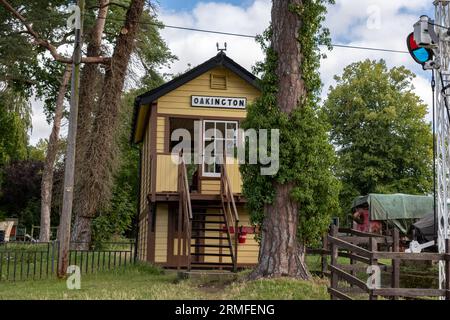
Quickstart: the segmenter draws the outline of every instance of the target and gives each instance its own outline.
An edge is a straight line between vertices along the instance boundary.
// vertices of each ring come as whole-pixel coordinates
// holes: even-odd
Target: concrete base
[[[188,279],[204,283],[211,282],[230,282],[238,280],[238,274],[230,271],[220,270],[192,270],[190,271],[181,271],[177,273],[179,279],[181,280]]]

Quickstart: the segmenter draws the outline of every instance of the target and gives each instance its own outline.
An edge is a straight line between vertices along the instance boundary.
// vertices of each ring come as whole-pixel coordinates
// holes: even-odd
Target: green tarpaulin
[[[368,195],[355,198],[353,202],[353,208],[367,204],[369,207],[369,217],[371,221],[389,221],[398,227],[402,233],[406,233],[411,225],[415,220],[423,217],[433,211],[433,196],[423,196],[403,194],[370,194]]]

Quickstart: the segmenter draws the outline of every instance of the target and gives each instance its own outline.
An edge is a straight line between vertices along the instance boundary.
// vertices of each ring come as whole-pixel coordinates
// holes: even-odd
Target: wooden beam
[[[444,296],[446,291],[447,290],[441,289],[428,289],[406,288],[381,288],[379,289],[373,289],[374,295],[382,296],[386,296],[409,297],[419,297],[424,296],[435,297]]]
[[[404,260],[425,261],[430,260],[435,261],[444,260],[448,260],[450,255],[435,253],[417,253],[395,252],[379,252],[377,251],[372,253],[374,259],[393,259]]]
[[[351,297],[341,292],[336,289],[330,288],[328,288],[328,292],[329,292],[331,296],[337,298],[341,300],[354,300]]]
[[[358,287],[363,290],[367,293],[370,293],[371,290],[367,287],[366,283],[362,281],[356,277],[349,274],[344,271],[336,266],[330,265],[330,271],[333,273],[331,274],[335,273],[341,278],[351,284]]]
[[[344,233],[348,233],[357,236],[365,237],[384,238],[390,239],[393,237],[374,233],[364,232],[349,228],[339,228],[339,232]]]
[[[346,249],[351,251],[357,253],[357,254],[367,258],[371,258],[372,257],[372,253],[371,252],[367,250],[347,242],[343,241],[336,237],[328,236],[328,241],[336,245],[340,248]]]

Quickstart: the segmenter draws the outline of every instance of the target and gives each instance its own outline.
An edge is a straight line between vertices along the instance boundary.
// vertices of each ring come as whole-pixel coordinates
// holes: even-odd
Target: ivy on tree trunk
[[[260,174],[261,165],[244,164],[241,168],[244,186],[243,191],[247,199],[253,222],[262,225],[262,231],[258,265],[249,278],[289,276],[308,280],[309,274],[305,262],[305,245],[317,239],[326,229],[329,224],[331,213],[338,208],[338,193],[339,185],[331,170],[334,160],[334,151],[327,139],[327,126],[318,115],[317,109],[318,97],[321,85],[318,69],[320,62],[318,44],[329,43],[327,30],[321,26],[326,10],[326,4],[332,1],[294,0],[288,1],[274,0],[272,10],[272,24],[263,37],[258,38],[266,53],[266,61],[258,65],[257,69],[262,75],[262,95],[249,107],[247,118],[242,125],[246,129],[280,129],[280,169],[274,176],[264,176]]]

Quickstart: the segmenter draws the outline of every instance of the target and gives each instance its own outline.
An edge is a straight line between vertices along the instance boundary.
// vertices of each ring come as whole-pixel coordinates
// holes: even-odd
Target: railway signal
[[[433,53],[431,49],[420,47],[414,37],[414,33],[411,33],[407,38],[407,46],[410,53],[414,60],[418,63],[425,67],[426,63],[432,60],[433,58]]]

